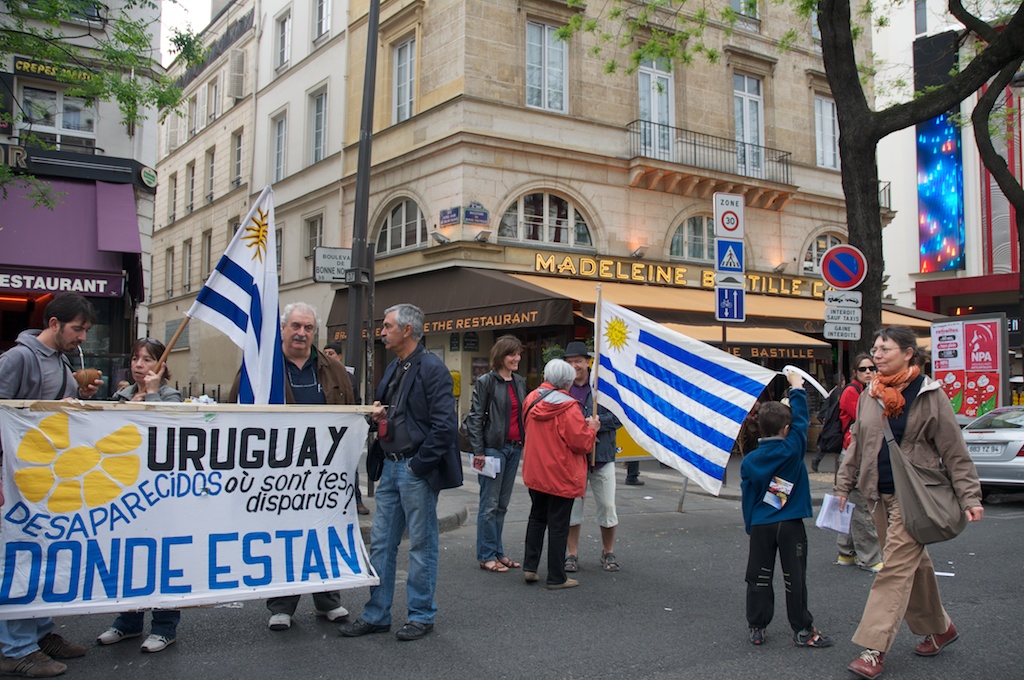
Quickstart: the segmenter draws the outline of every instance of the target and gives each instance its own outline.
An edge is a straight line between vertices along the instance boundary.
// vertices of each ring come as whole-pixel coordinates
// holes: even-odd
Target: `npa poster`
[[[972,418],[982,415],[994,409],[1002,403],[1003,374],[1005,370],[1005,360],[1003,356],[1005,319],[981,319],[966,316],[964,320],[935,322],[931,328],[933,375],[941,382],[955,412],[961,415]]]
[[[112,406],[97,410],[34,411],[0,406],[0,435],[4,452],[2,524],[0,530],[0,619],[181,607],[375,585],[377,581],[361,538],[354,496],[355,470],[366,437],[364,416],[317,406],[260,411],[258,407],[232,407],[228,410],[173,412],[169,409],[131,410]]]

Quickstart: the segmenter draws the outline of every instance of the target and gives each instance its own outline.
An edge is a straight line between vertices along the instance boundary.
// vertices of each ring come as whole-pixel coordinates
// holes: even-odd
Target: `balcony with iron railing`
[[[781,210],[793,196],[791,153],[775,149],[638,119],[628,125],[630,156],[633,162],[631,181],[632,186],[704,198],[714,192],[743,193],[752,207]],[[650,160],[663,162],[654,165]]]

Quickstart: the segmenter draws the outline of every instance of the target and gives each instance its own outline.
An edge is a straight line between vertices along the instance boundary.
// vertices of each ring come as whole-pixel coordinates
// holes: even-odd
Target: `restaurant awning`
[[[738,356],[749,359],[810,359],[829,360],[833,357],[830,343],[786,329],[753,326],[745,324],[727,324],[725,337],[728,350]],[[722,326],[700,326],[669,323],[664,323],[665,327],[692,338],[721,348],[723,344]]]
[[[425,333],[480,331],[558,325],[571,325],[573,321],[573,299],[518,280],[502,272],[462,267],[454,267],[377,282],[374,288],[374,327],[379,328],[386,309],[398,303],[410,303],[422,308],[425,316]],[[327,323],[329,335],[332,339],[344,339],[347,335],[348,309],[348,289],[337,290]]]
[[[709,317],[714,315],[716,302],[713,290],[693,288],[680,288],[607,282],[601,282],[604,299],[637,311],[660,323],[678,323],[690,325],[706,325]],[[819,299],[762,295],[747,293],[746,298],[746,317],[771,319],[771,326],[807,333],[822,333],[825,310],[825,302]],[[597,280],[576,279],[517,274],[512,273],[511,277],[547,290],[551,293],[573,298],[581,303],[583,313],[592,317],[597,297]],[[882,321],[885,325],[902,324],[917,329],[930,328],[930,321],[883,310]],[[730,324],[738,328],[747,324]]]

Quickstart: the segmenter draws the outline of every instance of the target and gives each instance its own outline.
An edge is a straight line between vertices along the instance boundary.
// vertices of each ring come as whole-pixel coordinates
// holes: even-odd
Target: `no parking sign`
[[[862,251],[855,247],[847,244],[840,244],[828,249],[822,256],[821,265],[821,275],[826,282],[837,290],[850,290],[859,286],[866,277],[867,270],[866,259]]]

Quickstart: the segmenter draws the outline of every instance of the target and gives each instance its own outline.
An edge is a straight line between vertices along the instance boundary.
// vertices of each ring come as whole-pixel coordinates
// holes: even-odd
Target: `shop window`
[[[819,274],[821,258],[826,251],[833,246],[841,244],[842,240],[837,236],[832,234],[822,234],[814,239],[805,253],[802,269],[804,274]]]
[[[414,200],[404,199],[393,206],[380,225],[378,231],[376,250],[377,254],[386,254],[426,246],[428,239],[427,226],[421,210]]]
[[[713,217],[709,215],[697,215],[689,218],[677,228],[673,236],[670,247],[670,256],[691,260],[709,262],[714,259],[714,224]]]
[[[93,153],[96,145],[96,112],[94,107],[86,104],[86,99],[64,95],[64,91],[33,86],[24,86],[21,91],[21,116],[18,124],[20,141],[25,146],[36,146],[83,153]]]
[[[530,193],[521,197],[505,209],[498,231],[498,238],[528,242],[535,242],[562,246],[592,248],[593,242],[588,225],[578,208],[571,200],[549,193]]]

